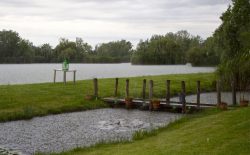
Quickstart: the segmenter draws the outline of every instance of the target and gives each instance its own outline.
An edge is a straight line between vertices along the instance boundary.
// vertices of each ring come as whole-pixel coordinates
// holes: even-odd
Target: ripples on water
[[[66,150],[72,149],[79,146],[87,146],[104,141],[110,141],[131,140],[133,132],[140,130],[151,130],[158,127],[164,126],[182,117],[182,115],[165,112],[155,112],[134,110],[114,109],[106,108],[108,109],[101,109],[55,115],[35,118],[30,120],[8,122],[4,123],[0,123],[0,145],[3,145],[8,148],[16,149],[25,153],[30,154],[38,151],[47,152],[60,152]],[[201,94],[201,102],[203,103],[216,104],[216,93],[213,92]],[[222,101],[229,103],[231,103],[232,99],[231,93],[222,93]],[[196,102],[196,95],[190,95],[185,99],[189,102]],[[245,93],[245,99],[250,100],[250,92]],[[237,99],[239,102],[239,92],[237,95]],[[178,100],[178,98],[172,98],[171,100]],[[1,152],[1,146],[0,147]]]
[[[55,115],[43,117],[39,117],[26,121],[16,121],[4,123],[0,123],[0,144],[4,145],[5,147],[22,151],[24,153],[31,154],[38,151],[47,152],[63,152],[61,151],[72,149],[79,146],[89,146],[99,142],[110,141],[131,140],[133,133],[138,130],[149,130],[166,125],[182,116],[179,114],[173,114],[165,112],[155,112],[134,110],[116,109],[108,109],[101,109],[79,112]]]

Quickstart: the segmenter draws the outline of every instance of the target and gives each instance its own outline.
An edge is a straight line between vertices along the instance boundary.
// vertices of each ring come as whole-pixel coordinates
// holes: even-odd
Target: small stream
[[[208,93],[201,93],[200,96],[200,101],[201,103],[210,104],[217,104],[217,93],[215,92],[210,92]],[[221,101],[224,102],[228,103],[230,106],[232,103],[232,93],[230,92],[222,92],[221,95]],[[186,97],[186,101],[189,102],[196,103],[197,101],[197,95],[189,95],[187,96]],[[236,96],[236,100],[238,104],[240,101],[240,95],[242,98],[243,93],[237,93]],[[245,92],[244,95],[244,99],[249,100],[250,100],[250,92]],[[170,99],[174,101],[179,101],[179,97],[175,97],[173,98]]]
[[[181,114],[175,114],[163,112],[154,112],[134,110],[118,109],[112,109],[109,108],[105,109],[101,109],[55,115],[35,118],[30,120],[8,122],[6,123],[0,123],[0,146],[24,153],[25,154],[32,154],[36,152],[60,152],[72,149],[78,147],[89,146],[99,142],[103,142],[127,140],[131,140],[133,133],[138,130],[151,130],[158,127],[164,126],[180,118]]]
[[[52,152],[60,152],[69,150],[77,147],[81,147],[93,145],[99,142],[104,142],[127,140],[131,140],[133,133],[139,130],[151,130],[168,124],[182,117],[182,114],[177,114],[165,112],[155,112],[135,110],[117,109],[105,108],[107,109],[100,109],[78,112],[54,115],[42,117],[37,117],[30,120],[16,121],[0,123],[0,155],[13,154],[17,154],[16,151],[20,154],[32,154],[36,152],[43,152],[47,153]],[[201,103],[216,104],[216,93],[211,93],[207,93],[201,94]],[[232,99],[231,93],[222,93],[222,101],[229,103],[231,103]],[[185,97],[188,102],[196,102],[196,94]],[[245,93],[245,99],[250,100],[250,93]],[[170,100],[177,100],[180,98],[177,97]],[[239,94],[237,94],[237,99],[239,102]]]

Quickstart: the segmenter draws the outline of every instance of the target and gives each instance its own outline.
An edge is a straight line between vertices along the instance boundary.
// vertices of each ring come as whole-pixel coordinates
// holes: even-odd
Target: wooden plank
[[[216,104],[210,104],[204,103],[200,103],[200,106],[216,106]],[[188,105],[192,105],[197,106],[197,103],[187,102],[186,103],[186,107]],[[175,101],[170,101],[170,103],[183,104],[181,102]],[[162,101],[161,100],[161,102],[162,102]]]
[[[106,100],[114,100],[112,101],[119,100],[125,100],[123,98],[119,99],[111,97],[106,97],[108,98],[103,98],[104,100],[108,99]],[[146,101],[150,101],[150,99],[145,99],[145,100],[141,98],[134,98],[133,101],[136,100],[134,101],[139,101],[143,102]],[[216,104],[202,103],[200,103],[200,105],[215,106],[216,106]],[[168,101],[171,103],[174,103],[182,105],[182,102],[178,101],[172,101],[174,100],[170,101],[172,100]],[[197,103],[193,102],[186,102],[186,105],[188,105],[188,104],[197,106]],[[162,104],[166,104],[166,100],[164,99],[159,99]]]
[[[183,106],[181,102],[175,101],[170,101],[170,103],[168,104],[166,104],[165,100],[161,100],[161,102],[160,103],[165,106],[176,106],[181,107]],[[121,99],[109,98],[104,98],[102,99],[104,102],[115,103],[113,102],[120,103],[125,103],[125,99]],[[149,103],[150,101],[150,100],[134,99],[133,98],[133,103],[140,103],[138,104],[142,103],[141,104],[144,102]],[[214,107],[217,105],[215,104],[208,104],[202,103],[201,102],[200,107]],[[197,103],[194,103],[186,102],[186,107],[197,107]]]

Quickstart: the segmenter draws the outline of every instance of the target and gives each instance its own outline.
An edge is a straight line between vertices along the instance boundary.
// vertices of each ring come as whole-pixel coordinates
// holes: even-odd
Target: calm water
[[[216,69],[213,67],[193,67],[185,65],[148,65],[144,66],[140,65],[132,65],[129,63],[123,63],[119,64],[70,64],[70,69],[77,69],[76,78],[78,80],[97,78],[127,77],[149,75],[177,74],[182,73],[184,74],[191,73],[199,73],[212,72]],[[61,69],[62,65],[60,64],[0,64],[0,84],[15,84],[34,83],[53,82],[53,69]],[[62,73],[58,71],[57,76],[57,81],[62,81]],[[67,73],[67,79],[71,82],[73,78],[72,73]]]

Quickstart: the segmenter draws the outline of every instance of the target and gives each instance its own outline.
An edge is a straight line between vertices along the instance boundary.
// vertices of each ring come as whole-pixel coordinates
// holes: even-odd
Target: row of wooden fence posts
[[[181,87],[180,100],[183,106],[182,108],[182,112],[185,113],[186,111],[186,99],[185,101],[186,93],[186,88],[185,81],[181,81]],[[217,80],[216,84],[217,96],[217,104],[220,104],[221,102],[221,87],[220,80]],[[170,104],[170,80],[166,80],[166,104]],[[200,94],[201,92],[200,81],[197,81],[197,91],[196,89],[197,97],[197,108],[200,108]],[[149,99],[152,99],[153,97],[154,84],[153,80],[150,80],[149,83]],[[236,92],[235,83],[233,80],[232,85],[232,96],[233,104],[236,104]],[[147,83],[146,79],[143,80],[142,91],[142,99],[146,100],[146,87]],[[93,79],[94,85],[94,96],[97,97],[98,97],[98,82],[97,78],[95,78]],[[126,79],[125,98],[126,96],[126,98],[130,96],[129,93],[129,79]],[[117,97],[118,95],[118,88],[119,80],[117,77],[115,80],[115,87],[114,96]]]
[[[182,106],[183,111],[181,112],[185,113],[186,111],[186,102],[185,98],[186,94],[186,90],[185,81],[182,81],[181,84],[181,90],[180,99],[182,103],[183,107]],[[166,104],[170,104],[170,80],[166,80]],[[154,84],[153,80],[150,80],[149,83],[149,99],[152,99],[153,97]],[[197,107],[200,108],[200,81],[197,81]],[[147,83],[146,79],[143,80],[142,93],[142,99],[146,100],[146,87]],[[94,87],[94,96],[97,97],[98,97],[98,82],[97,78],[95,78],[93,79]],[[130,96],[129,93],[129,79],[126,79],[125,96],[126,98]],[[119,79],[117,78],[116,77],[115,82],[114,96],[117,97],[118,93],[118,89]]]

